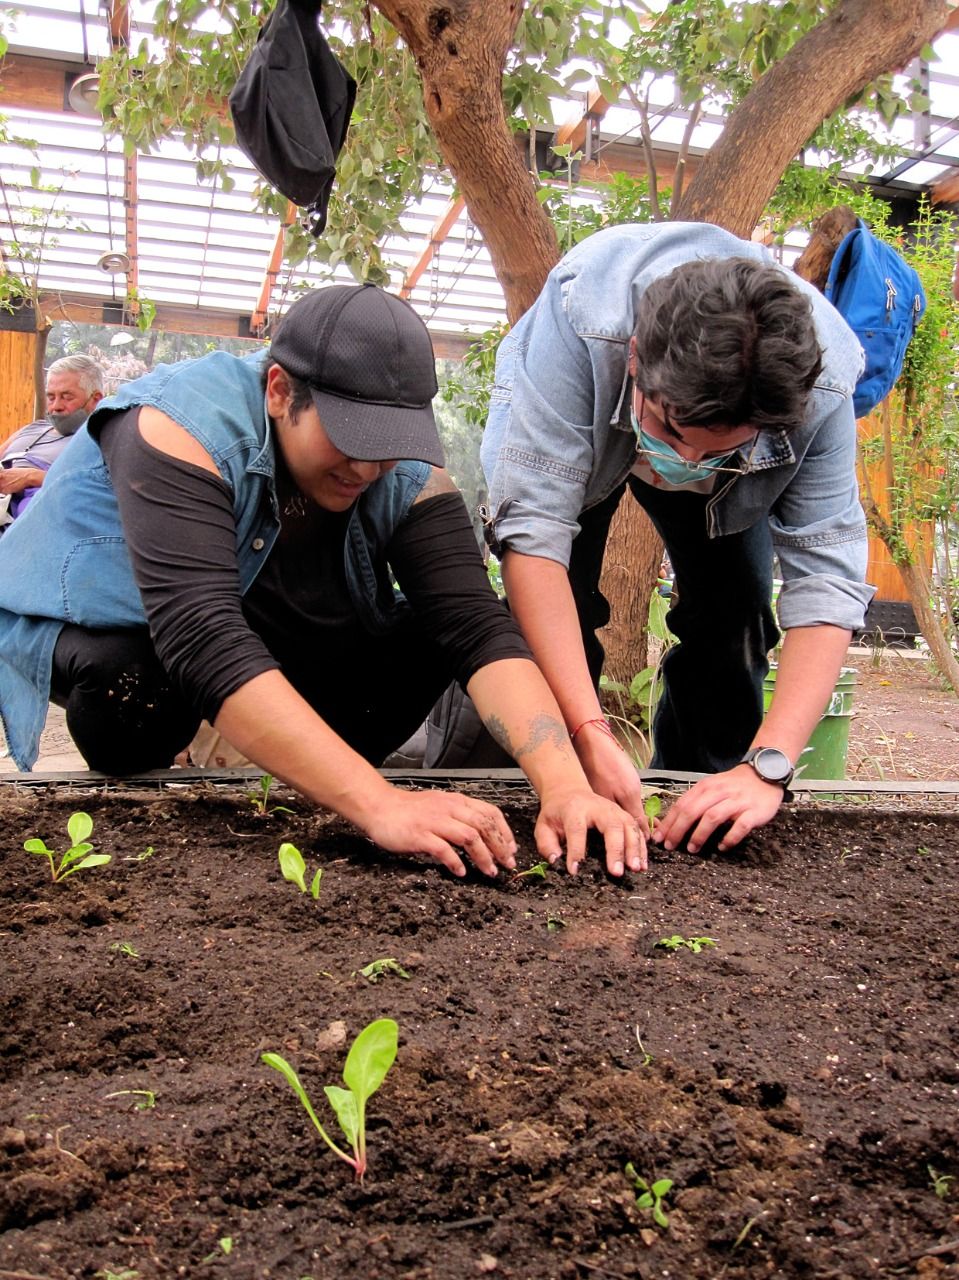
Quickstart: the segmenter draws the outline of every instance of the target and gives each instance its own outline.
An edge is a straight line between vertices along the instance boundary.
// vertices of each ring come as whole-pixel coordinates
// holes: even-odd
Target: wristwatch
[[[785,753],[776,748],[759,746],[751,749],[744,757],[742,763],[748,763],[763,781],[781,786],[786,791],[793,777],[794,767]]]

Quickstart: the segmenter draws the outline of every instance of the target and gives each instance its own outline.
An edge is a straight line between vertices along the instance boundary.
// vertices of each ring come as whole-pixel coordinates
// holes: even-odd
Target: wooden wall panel
[[[35,333],[0,330],[0,444],[21,427],[34,420],[34,389],[33,382],[34,360],[37,338]]]

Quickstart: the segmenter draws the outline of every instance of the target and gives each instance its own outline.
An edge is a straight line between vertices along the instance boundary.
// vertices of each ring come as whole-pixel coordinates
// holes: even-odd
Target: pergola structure
[[[236,148],[222,154],[235,185],[230,192],[198,181],[193,156],[175,142],[164,142],[151,154],[125,154],[120,139],[105,136],[96,108],[97,62],[119,44],[137,42],[151,31],[148,6],[139,0],[66,0],[31,0],[20,6],[9,50],[0,68],[0,105],[10,135],[34,139],[39,160],[21,147],[0,143],[0,216],[7,259],[12,241],[38,247],[37,279],[50,317],[121,324],[131,322],[127,299],[141,294],[156,305],[158,327],[213,335],[258,336],[303,285],[331,279],[329,269],[303,265],[292,269],[282,260],[284,229],[297,213],[291,206],[285,219],[268,219],[252,210],[252,194],[259,177]],[[481,238],[444,176],[438,174],[425,197],[403,215],[401,228],[386,241],[383,254],[393,270],[392,287],[409,299],[430,326],[439,355],[459,355],[470,338],[506,318],[503,298]],[[908,70],[928,87],[931,107],[900,127],[904,160],[870,181],[880,194],[913,198],[921,190],[944,202],[959,202],[959,31],[953,28],[936,41],[937,63],[917,63]],[[637,114],[626,101],[609,103],[594,90],[568,106],[569,116],[545,142],[569,142],[583,153],[580,190],[618,170],[635,175],[646,171]],[[672,102],[673,85],[664,77],[652,141],[665,170],[690,124]],[[691,129],[690,167],[718,136],[724,119],[706,112]],[[801,237],[784,249],[787,259],[801,249]],[[332,273],[333,279],[351,279],[343,266]]]

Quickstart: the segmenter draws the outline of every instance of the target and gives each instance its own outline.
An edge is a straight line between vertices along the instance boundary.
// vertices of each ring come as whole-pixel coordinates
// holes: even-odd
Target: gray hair
[[[94,392],[103,392],[104,388],[103,375],[100,366],[89,356],[80,354],[63,357],[53,362],[47,371],[47,377],[51,374],[75,374],[88,399]]]

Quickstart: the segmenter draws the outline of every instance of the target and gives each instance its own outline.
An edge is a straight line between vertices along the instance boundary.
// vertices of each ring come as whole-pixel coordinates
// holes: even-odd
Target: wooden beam
[[[296,206],[292,203],[288,203],[284,220],[278,227],[258,293],[256,302],[250,320],[250,329],[257,334],[261,334],[266,323],[273,290],[282,263],[286,229],[292,224],[296,216]]]
[[[570,145],[573,153],[584,146],[587,133],[592,119],[603,119],[611,104],[597,89],[593,89],[588,93],[586,104],[582,114],[560,127],[555,134],[552,145]]]
[[[434,224],[430,236],[430,240],[419,257],[408,270],[398,294],[401,298],[408,299],[419,280],[431,262],[436,252],[446,239],[465,207],[465,200],[461,197],[454,197],[448,204],[446,209]]]

